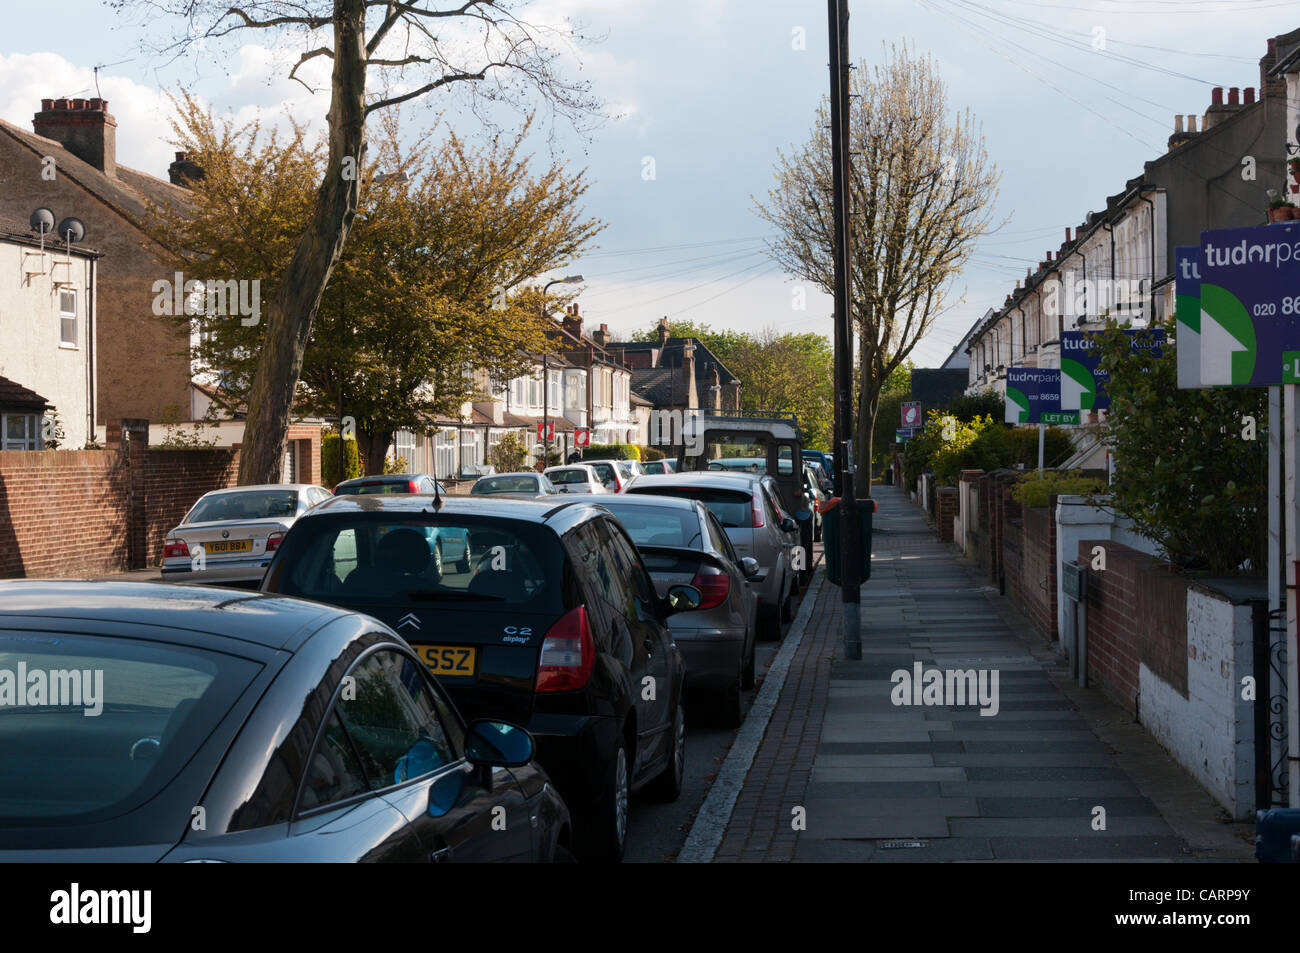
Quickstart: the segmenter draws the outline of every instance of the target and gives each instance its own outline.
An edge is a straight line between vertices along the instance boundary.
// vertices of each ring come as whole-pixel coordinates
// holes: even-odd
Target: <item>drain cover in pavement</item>
[[[920,840],[888,840],[878,842],[878,847],[882,849],[919,848],[924,848],[929,846],[928,841]]]

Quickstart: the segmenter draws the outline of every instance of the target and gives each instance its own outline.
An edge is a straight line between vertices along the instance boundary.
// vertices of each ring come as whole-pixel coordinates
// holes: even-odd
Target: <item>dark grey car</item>
[[[756,559],[739,556],[719,521],[704,504],[689,498],[625,494],[578,497],[609,510],[618,518],[638,548],[661,598],[675,585],[692,585],[704,596],[699,609],[670,617],[669,626],[686,664],[686,688],[693,701],[707,703],[727,727],[735,727],[743,717],[742,692],[754,686],[757,597],[755,589],[765,578]]]
[[[525,730],[496,719],[465,723],[420,659],[394,631],[367,615],[295,599],[196,586],[68,581],[0,582],[0,668],[68,672],[87,681],[69,704],[22,703],[0,707],[0,861],[512,861],[568,859],[569,813],[543,770],[532,760],[533,740]]]

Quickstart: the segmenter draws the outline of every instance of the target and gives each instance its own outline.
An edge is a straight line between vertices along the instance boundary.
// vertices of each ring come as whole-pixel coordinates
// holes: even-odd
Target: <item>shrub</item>
[[[335,430],[327,428],[322,431],[321,466],[322,484],[330,489],[345,480],[361,476],[358,446],[355,438],[349,437],[344,443],[344,459],[345,475],[341,478],[338,473],[339,461],[339,433]]]
[[[1106,490],[1106,483],[1102,479],[1086,477],[1079,470],[1063,471],[1055,471],[1045,470],[1040,473],[1035,471],[1020,478],[1012,490],[1012,497],[1026,507],[1042,507],[1048,505],[1050,496],[1054,494],[1071,494],[1090,495]]]
[[[1004,399],[995,391],[990,388],[969,395],[963,394],[950,399],[945,411],[960,421],[969,422],[985,416],[991,417],[996,421],[1004,418]]]
[[[645,462],[664,459],[667,455],[664,451],[658,448],[645,446],[638,446],[641,461]]]
[[[499,473],[517,472],[523,470],[529,454],[524,439],[517,433],[511,432],[503,435],[497,444],[488,452],[488,461],[495,469]]]
[[[637,446],[629,444],[592,444],[582,452],[585,459],[618,459],[641,460]]]

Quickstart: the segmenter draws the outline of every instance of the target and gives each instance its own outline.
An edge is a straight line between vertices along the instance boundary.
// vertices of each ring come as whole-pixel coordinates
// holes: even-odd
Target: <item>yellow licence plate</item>
[[[471,677],[475,674],[476,666],[477,649],[472,647],[448,646],[412,646],[434,675]]]
[[[221,554],[243,552],[249,552],[253,549],[251,540],[236,540],[232,541],[204,542],[205,553],[212,554]]]

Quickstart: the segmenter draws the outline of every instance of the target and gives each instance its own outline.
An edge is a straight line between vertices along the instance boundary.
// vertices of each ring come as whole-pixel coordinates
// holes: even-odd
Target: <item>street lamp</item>
[[[548,347],[544,346],[543,359],[543,441],[543,470],[547,464],[549,456],[549,406],[548,402],[549,384]],[[548,282],[543,289],[541,305],[541,312],[543,319],[547,319],[546,294],[550,287],[556,284],[578,284],[584,280],[583,275],[577,274]]]

